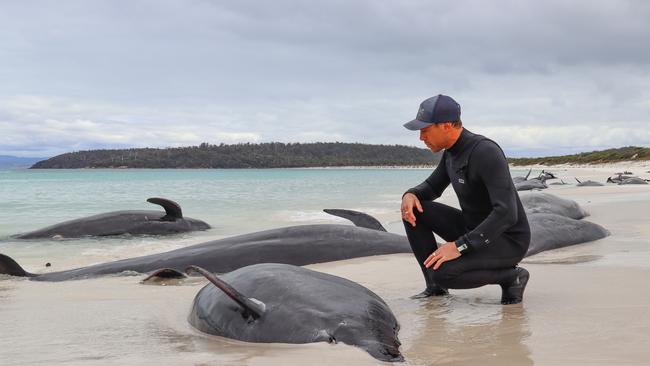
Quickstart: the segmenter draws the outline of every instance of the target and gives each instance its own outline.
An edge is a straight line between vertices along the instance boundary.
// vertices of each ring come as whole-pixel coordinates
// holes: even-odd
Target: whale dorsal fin
[[[165,209],[166,215],[160,219],[166,221],[174,221],[178,219],[182,219],[183,217],[181,208],[179,204],[175,202],[168,199],[156,197],[147,198],[147,202],[155,204],[162,206]]]
[[[200,267],[192,265],[186,268],[186,273],[195,272],[199,273],[202,275],[234,301],[243,309],[242,315],[247,318],[250,317],[257,319],[263,315],[266,307],[264,303],[254,298],[249,298],[242,294],[227,283],[223,281],[213,274],[206,270]]]
[[[354,223],[356,226],[385,232],[387,231],[381,224],[378,220],[371,216],[365,213],[351,210],[341,209],[324,209],[323,211],[329,214],[347,219]]]
[[[10,257],[0,253],[0,274],[4,274],[13,276],[24,277],[34,277],[38,275],[27,272],[14,260]]]

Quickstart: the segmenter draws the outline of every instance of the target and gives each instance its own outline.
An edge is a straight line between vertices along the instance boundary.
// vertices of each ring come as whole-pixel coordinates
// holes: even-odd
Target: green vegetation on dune
[[[355,143],[273,143],[252,144],[214,145],[204,143],[198,146],[160,149],[148,148],[82,151],[63,154],[34,164],[32,169],[116,168],[279,168],[357,166],[399,166],[434,165],[440,160],[440,154],[433,154],[430,150],[413,147],[396,145],[374,145]]]
[[[531,158],[508,158],[509,162],[514,165],[547,165],[570,164],[596,164],[617,162],[624,161],[639,161],[650,160],[650,148],[630,146],[628,147],[616,148],[599,151],[595,151],[569,155],[549,157]]]

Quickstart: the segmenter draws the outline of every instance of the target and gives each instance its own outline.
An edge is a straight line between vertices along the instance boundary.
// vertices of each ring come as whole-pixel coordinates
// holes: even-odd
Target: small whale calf
[[[199,267],[192,266],[187,270],[201,273],[212,283],[205,286],[196,295],[188,320],[191,325],[202,332],[248,342],[304,344],[315,342],[344,343],[362,348],[378,360],[393,362],[405,360],[399,350],[400,343],[398,339],[399,324],[389,307],[379,296],[359,284],[343,278],[291,265],[271,263],[264,263],[241,268],[218,277]]]
[[[210,229],[210,225],[200,220],[184,217],[180,205],[173,201],[163,198],[150,198],[146,201],[162,206],[166,212],[139,210],[116,211],[68,221],[50,226],[42,229],[13,236],[17,239],[69,238],[75,238],[99,236],[109,236],[129,234],[134,235],[163,235]]]

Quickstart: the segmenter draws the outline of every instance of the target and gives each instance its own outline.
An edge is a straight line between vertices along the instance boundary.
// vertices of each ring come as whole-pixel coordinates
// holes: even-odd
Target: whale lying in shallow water
[[[531,230],[531,242],[526,257],[544,251],[592,241],[603,238],[609,235],[608,231],[600,225],[584,220],[579,220],[553,213],[535,213],[528,216],[529,225],[536,230]]]
[[[34,280],[47,281],[60,281],[118,274],[124,272],[151,273],[168,267],[172,273],[183,272],[189,265],[198,265],[214,273],[226,273],[245,266],[261,263],[284,263],[298,266],[368,256],[412,252],[406,236],[386,232],[376,219],[366,214],[347,210],[334,210],[330,213],[353,220],[357,226],[335,224],[303,225],[279,228],[211,241],[166,252],[93,265],[76,269],[40,274],[33,274],[26,271],[10,257],[0,254],[0,274],[29,277]],[[531,229],[531,242],[528,256],[542,251],[590,241],[608,236],[607,230],[596,224],[581,220],[576,220],[562,213],[562,209],[529,212],[528,217]],[[561,206],[558,197],[547,195],[547,207]],[[545,216],[535,219],[535,215],[553,215]],[[527,202],[529,206],[533,207],[533,202]],[[537,207],[544,206],[538,201]]]
[[[244,267],[218,277],[201,268],[193,266],[189,269],[201,273],[212,282],[201,289],[196,296],[188,320],[192,326],[205,333],[249,342],[302,344],[316,342],[343,343],[360,347],[381,361],[404,361],[399,349],[400,343],[397,337],[399,324],[387,304],[372,291],[350,280],[300,267],[283,264],[267,263]]]
[[[148,202],[162,206],[166,212],[145,210],[130,210],[110,212],[68,221],[50,226],[42,229],[13,236],[17,239],[68,238],[75,238],[99,236],[108,236],[129,234],[134,235],[162,235],[205,230],[209,229],[210,225],[202,221],[190,218],[183,217],[182,209],[176,202],[163,198],[148,198]]]
[[[12,259],[0,254],[0,274],[32,277],[33,280],[48,281],[60,281],[93,277],[128,272],[148,273],[164,268],[168,268],[180,273],[190,265],[197,265],[215,273],[224,273],[249,265],[261,263],[282,263],[296,265],[303,265],[376,255],[412,252],[405,236],[370,228],[336,224],[321,224],[292,226],[262,231],[211,241],[166,252],[93,265],[81,268],[37,275],[26,272]],[[377,220],[364,214],[362,216],[354,215],[357,225],[366,225],[375,227]],[[347,210],[338,210],[338,215],[345,217]]]
[[[545,192],[530,192],[519,196],[525,209],[531,229],[531,242],[526,257],[543,251],[560,248],[566,246],[588,242],[603,238],[609,235],[608,231],[600,225],[581,219],[589,215],[577,202],[559,197]]]

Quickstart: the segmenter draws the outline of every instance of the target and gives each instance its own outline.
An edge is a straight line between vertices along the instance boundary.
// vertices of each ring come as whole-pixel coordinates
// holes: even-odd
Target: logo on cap
[[[424,107],[420,107],[420,108],[416,117],[416,119],[423,119],[424,111],[425,113]]]

